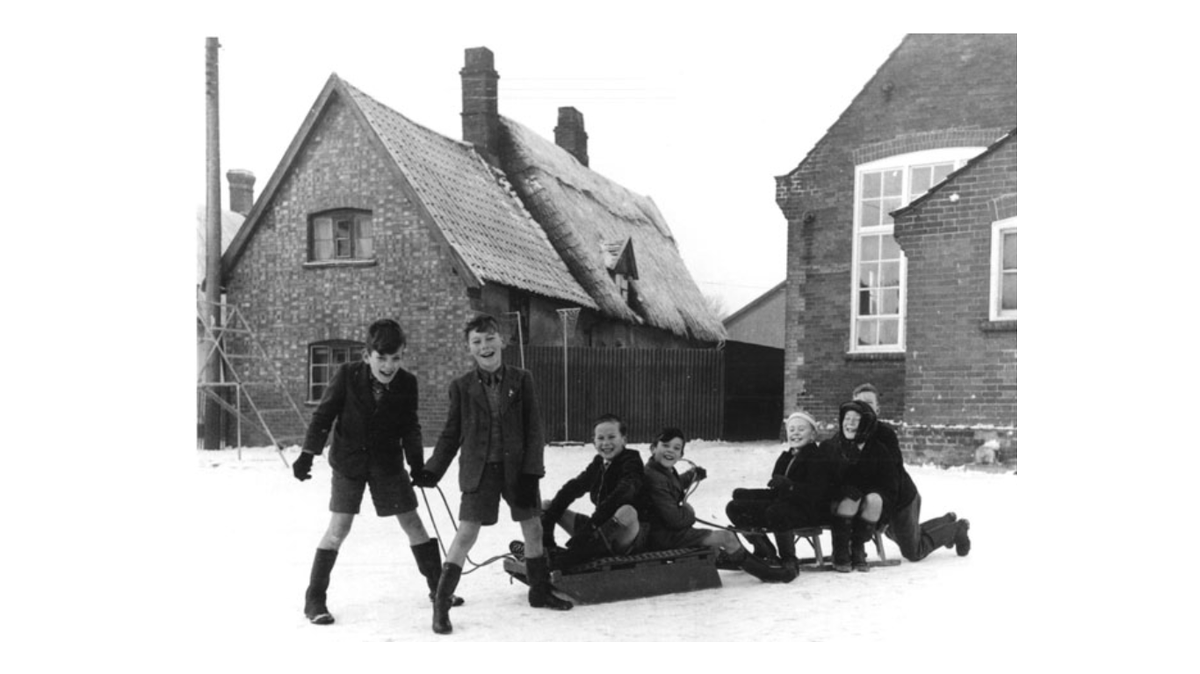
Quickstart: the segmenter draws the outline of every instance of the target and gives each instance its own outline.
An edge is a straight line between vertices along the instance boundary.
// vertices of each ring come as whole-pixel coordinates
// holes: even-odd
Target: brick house
[[[568,340],[572,346],[710,347],[724,339],[723,325],[709,312],[652,200],[631,192],[587,168],[575,155],[497,114],[496,79],[490,50],[468,49],[462,75],[464,141],[448,138],[405,117],[332,74],[221,262],[226,293],[256,328],[296,399],[315,404],[337,364],[359,357],[366,326],[380,316],[396,318],[408,332],[406,367],[418,377],[422,393],[419,410],[427,438],[440,429],[446,413],[445,387],[471,364],[460,332],[467,319],[482,310],[503,319],[513,338],[530,345],[561,345],[564,337],[558,309],[581,310]],[[559,139],[587,158],[582,116],[569,107],[560,112],[560,127],[573,127]]]
[[[881,391],[883,417],[900,425],[902,443],[909,459],[958,464],[970,461],[972,450],[987,440],[999,440],[1004,458],[1016,458],[1015,208],[1016,204],[1017,45],[1016,35],[907,35],[795,170],[776,178],[776,200],[788,222],[785,405],[809,410],[825,422],[835,420],[837,407],[860,382],[873,382]],[[1002,241],[1010,229],[1013,269],[993,271],[993,241]],[[992,283],[1012,286],[1011,313],[991,313]],[[1011,169],[995,166],[1011,159]]]

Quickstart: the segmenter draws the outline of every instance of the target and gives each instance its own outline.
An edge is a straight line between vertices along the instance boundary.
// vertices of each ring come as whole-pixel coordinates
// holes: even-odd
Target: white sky
[[[552,9],[520,11],[500,2],[483,13],[427,6],[374,11],[363,33],[342,24],[334,31],[322,20],[292,15],[285,26],[263,31],[265,15],[249,14],[241,25],[229,22],[213,34],[220,39],[221,172],[241,167],[257,174],[256,195],[263,189],[331,71],[415,121],[456,139],[461,138],[461,70],[464,48],[486,46],[493,51],[500,76],[499,111],[552,140],[558,106],[574,106],[585,114],[591,168],[628,188],[653,197],[676,236],[687,266],[705,294],[715,295],[733,312],[785,278],[786,222],[774,199],[774,179],[798,164],[902,39],[904,32],[884,25],[872,30],[800,8],[734,14],[690,9],[686,14],[640,5],[589,12]],[[197,97],[186,150],[195,156],[194,199],[204,200],[203,39],[196,36],[188,46],[194,55],[190,69]]]

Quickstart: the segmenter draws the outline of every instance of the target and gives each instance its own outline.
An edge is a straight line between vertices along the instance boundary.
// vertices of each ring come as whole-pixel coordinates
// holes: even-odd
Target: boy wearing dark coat
[[[693,507],[686,501],[688,490],[706,477],[706,471],[698,465],[681,477],[674,467],[683,456],[686,439],[680,429],[668,427],[661,432],[651,446],[652,456],[645,469],[645,478],[639,500],[638,511],[649,529],[646,548],[650,551],[706,546],[725,554],[729,562],[765,582],[789,582],[796,577],[780,567],[772,567],[763,560],[751,554],[742,546],[733,532],[725,529],[704,529],[695,527],[696,518]]]
[[[644,544],[645,530],[639,526],[638,515],[634,502],[642,487],[644,476],[644,464],[638,451],[625,447],[627,431],[624,423],[617,415],[607,414],[596,420],[593,441],[597,454],[582,473],[564,483],[554,498],[543,503],[542,525],[544,534],[544,548],[555,550],[554,526],[561,526],[571,537],[560,562],[565,567],[600,556],[636,554]],[[573,502],[584,495],[589,497],[594,506],[593,514],[589,516],[567,509]]]
[[[785,420],[788,446],[777,459],[766,489],[734,489],[732,500],[726,505],[726,513],[732,523],[739,528],[765,528],[774,532],[779,549],[778,558],[785,569],[798,574],[799,562],[796,556],[793,529],[827,525],[832,521],[832,506],[847,462],[828,446],[821,447],[817,442],[817,421],[806,412],[795,412]],[[776,552],[764,534],[744,534],[754,547],[754,553],[771,561]]]
[[[882,522],[887,523],[895,511],[900,487],[899,471],[887,448],[876,435],[876,416],[871,407],[862,401],[849,401],[839,407],[839,435],[827,442],[836,444],[837,449],[850,460],[843,479],[841,492],[831,529],[834,569],[840,572],[871,571],[866,559],[865,543],[873,538],[876,527]]]
[[[920,561],[940,547],[955,547],[958,556],[966,556],[970,551],[969,521],[965,519],[959,520],[953,511],[923,523],[920,522],[921,496],[915,484],[905,468],[896,433],[886,422],[877,421],[875,434],[887,449],[898,469],[900,481],[895,511],[885,535],[897,543],[904,558],[913,562]],[[879,413],[879,392],[871,383],[865,383],[855,388],[852,399],[868,404],[877,416]]]
[[[435,596],[432,624],[434,633],[447,634],[453,630],[448,615],[466,558],[482,527],[497,523],[501,497],[509,505],[511,518],[521,525],[529,580],[529,602],[532,607],[568,610],[573,605],[552,595],[546,558],[542,546],[543,533],[540,516],[539,480],[544,476],[544,434],[531,372],[502,364],[503,341],[496,318],[485,314],[468,321],[463,333],[476,367],[449,385],[449,411],[446,423],[428,463],[413,479],[418,487],[435,487],[460,449],[458,471],[461,496],[458,530],[447,554]]]
[[[294,476],[301,481],[309,479],[314,455],[321,455],[332,426],[336,423],[328,459],[332,470],[331,520],[315,554],[305,599],[305,616],[314,624],[329,624],[335,622],[325,603],[331,571],[360,506],[365,489],[369,486],[376,513],[381,517],[396,516],[408,539],[419,570],[426,578],[432,600],[440,575],[441,561],[437,541],[429,537],[416,510],[417,500],[403,461],[414,473],[422,468],[424,453],[421,430],[417,417],[418,395],[416,378],[400,366],[407,340],[397,321],[381,318],[370,325],[363,361],[343,364],[335,373],[311,418],[301,453],[293,465]]]

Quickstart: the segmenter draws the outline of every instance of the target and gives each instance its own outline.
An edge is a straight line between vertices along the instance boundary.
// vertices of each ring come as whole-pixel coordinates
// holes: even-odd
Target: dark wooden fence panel
[[[722,438],[724,415],[724,355],[718,350],[675,350],[568,348],[564,403],[563,349],[559,347],[535,347],[525,346],[525,365],[534,374],[548,442],[591,442],[594,418],[608,412],[617,414],[626,421],[629,442],[647,442],[665,425],[679,426],[690,438],[717,439]],[[504,356],[506,363],[520,363],[520,356],[515,347],[509,347]]]
[[[723,350],[725,357],[725,402],[724,439],[729,441],[782,440],[782,430],[784,379],[784,349],[732,341],[727,341]]]

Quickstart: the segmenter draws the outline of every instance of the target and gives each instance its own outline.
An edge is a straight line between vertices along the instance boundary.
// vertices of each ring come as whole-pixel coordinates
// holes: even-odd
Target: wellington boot
[[[330,575],[338,555],[338,551],[333,549],[324,549],[318,548],[315,555],[310,575],[310,582],[306,591],[304,612],[307,619],[313,624],[322,625],[333,624],[335,620],[328,610],[326,603],[326,595],[330,579]]]
[[[954,541],[956,552],[958,556],[968,556],[971,546],[971,544],[968,532],[970,525],[969,520],[963,519],[957,521],[957,530],[955,534]]]
[[[853,570],[851,559],[851,519],[835,516],[830,525],[832,550],[832,566],[835,571],[847,573]]]
[[[435,596],[442,572],[442,564],[440,550],[437,539],[432,538],[425,542],[411,547],[419,571],[426,579],[429,590],[429,598],[431,602],[435,600]],[[452,606],[460,606],[464,604],[464,600],[456,595],[452,595],[451,600]]]
[[[544,557],[526,558],[525,562],[529,589],[528,597],[530,606],[537,608],[546,608],[563,611],[569,610],[574,606],[571,602],[563,600],[553,594],[549,576],[548,560]]]
[[[745,535],[746,540],[750,543],[753,549],[752,554],[770,563],[778,563],[782,556],[771,543],[767,535],[760,533],[750,533]]]
[[[797,577],[798,569],[794,570],[786,566],[772,565],[742,548],[736,553],[731,554],[729,559],[738,561],[742,570],[764,582],[773,583],[789,583]]]
[[[433,604],[433,611],[432,630],[438,634],[448,634],[452,632],[452,626],[449,615],[452,604],[453,593],[459,582],[462,572],[462,567],[456,564],[448,562],[443,565],[443,569],[440,577]]]

